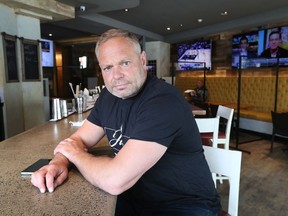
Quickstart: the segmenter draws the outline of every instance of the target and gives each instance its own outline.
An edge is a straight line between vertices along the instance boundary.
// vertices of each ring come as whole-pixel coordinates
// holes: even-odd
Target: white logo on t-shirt
[[[125,144],[129,138],[129,137],[122,134],[124,132],[122,131],[123,127],[122,124],[121,127],[118,129],[106,128],[106,127],[104,128],[108,139],[109,139],[109,143],[110,145],[114,150],[115,151],[119,152],[120,150]]]

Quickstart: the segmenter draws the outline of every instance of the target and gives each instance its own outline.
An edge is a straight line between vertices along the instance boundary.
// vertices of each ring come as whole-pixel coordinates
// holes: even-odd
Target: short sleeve
[[[185,116],[191,119],[192,115],[192,112],[187,110],[187,107],[185,107],[179,102],[177,98],[170,95],[164,95],[160,97],[156,97],[152,98],[140,107],[138,113],[137,111],[136,123],[130,138],[143,140],[156,142],[168,147],[173,140],[178,134],[182,132],[183,127],[182,127]],[[186,113],[183,116],[183,112]]]

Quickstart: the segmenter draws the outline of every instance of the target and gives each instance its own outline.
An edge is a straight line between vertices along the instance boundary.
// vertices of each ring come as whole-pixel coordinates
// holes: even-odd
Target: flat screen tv
[[[41,46],[42,52],[41,51],[42,63],[42,67],[54,67],[54,45],[52,40],[42,39],[39,41],[41,42]]]
[[[232,37],[232,67],[234,67],[238,68],[239,66],[240,56],[245,56],[247,58],[256,58],[258,55],[258,38],[259,36],[257,31],[255,32],[251,32],[246,34],[242,34],[236,35]],[[243,60],[243,57],[242,58],[241,60]]]
[[[254,67],[269,67],[274,66],[277,64],[280,66],[288,66],[288,26],[283,26],[274,28],[259,30],[258,32],[254,32],[248,33],[244,35],[237,35],[233,36],[232,41],[232,67],[239,67],[239,54],[241,57],[241,68]],[[248,43],[247,50],[246,54],[240,54],[241,40],[245,42],[242,36],[248,38]],[[273,50],[278,50],[278,54],[274,53]],[[236,47],[238,42],[238,48]]]
[[[204,69],[206,66],[206,69],[210,70],[211,68],[211,61],[212,41],[210,40],[206,40],[202,41],[188,42],[177,44],[177,53],[178,51],[177,57],[176,70],[180,70],[182,71],[189,70]]]

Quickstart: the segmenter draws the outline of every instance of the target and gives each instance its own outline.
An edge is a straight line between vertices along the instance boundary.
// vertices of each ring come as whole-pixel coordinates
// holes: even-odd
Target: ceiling
[[[199,1],[193,0],[95,0],[56,0],[60,2],[75,7],[76,14],[76,18],[53,22],[45,22],[41,23],[41,31],[42,37],[47,38],[50,32],[54,35],[50,38],[55,40],[99,35],[110,28],[123,28],[145,37],[147,41],[164,41],[169,43],[173,43],[198,38],[229,31],[247,31],[251,29],[268,28],[280,24],[288,24],[288,0],[203,0]],[[85,6],[85,10],[80,10],[80,6]],[[126,7],[130,10],[127,12],[123,11]],[[197,22],[198,19],[203,19],[203,22]],[[220,15],[226,11],[228,15]],[[168,26],[172,29],[170,31],[166,30]]]

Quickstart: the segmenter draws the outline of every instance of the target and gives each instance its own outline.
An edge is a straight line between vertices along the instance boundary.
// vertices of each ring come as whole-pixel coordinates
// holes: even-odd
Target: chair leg
[[[272,133],[271,141],[270,152],[271,154],[273,151],[274,137],[274,133]]]
[[[219,180],[220,184],[223,184],[223,180],[222,175],[217,175],[217,179]]]
[[[223,184],[223,180],[229,180],[229,178],[228,177],[223,175],[218,175],[217,173],[216,180],[219,180],[220,184]]]

